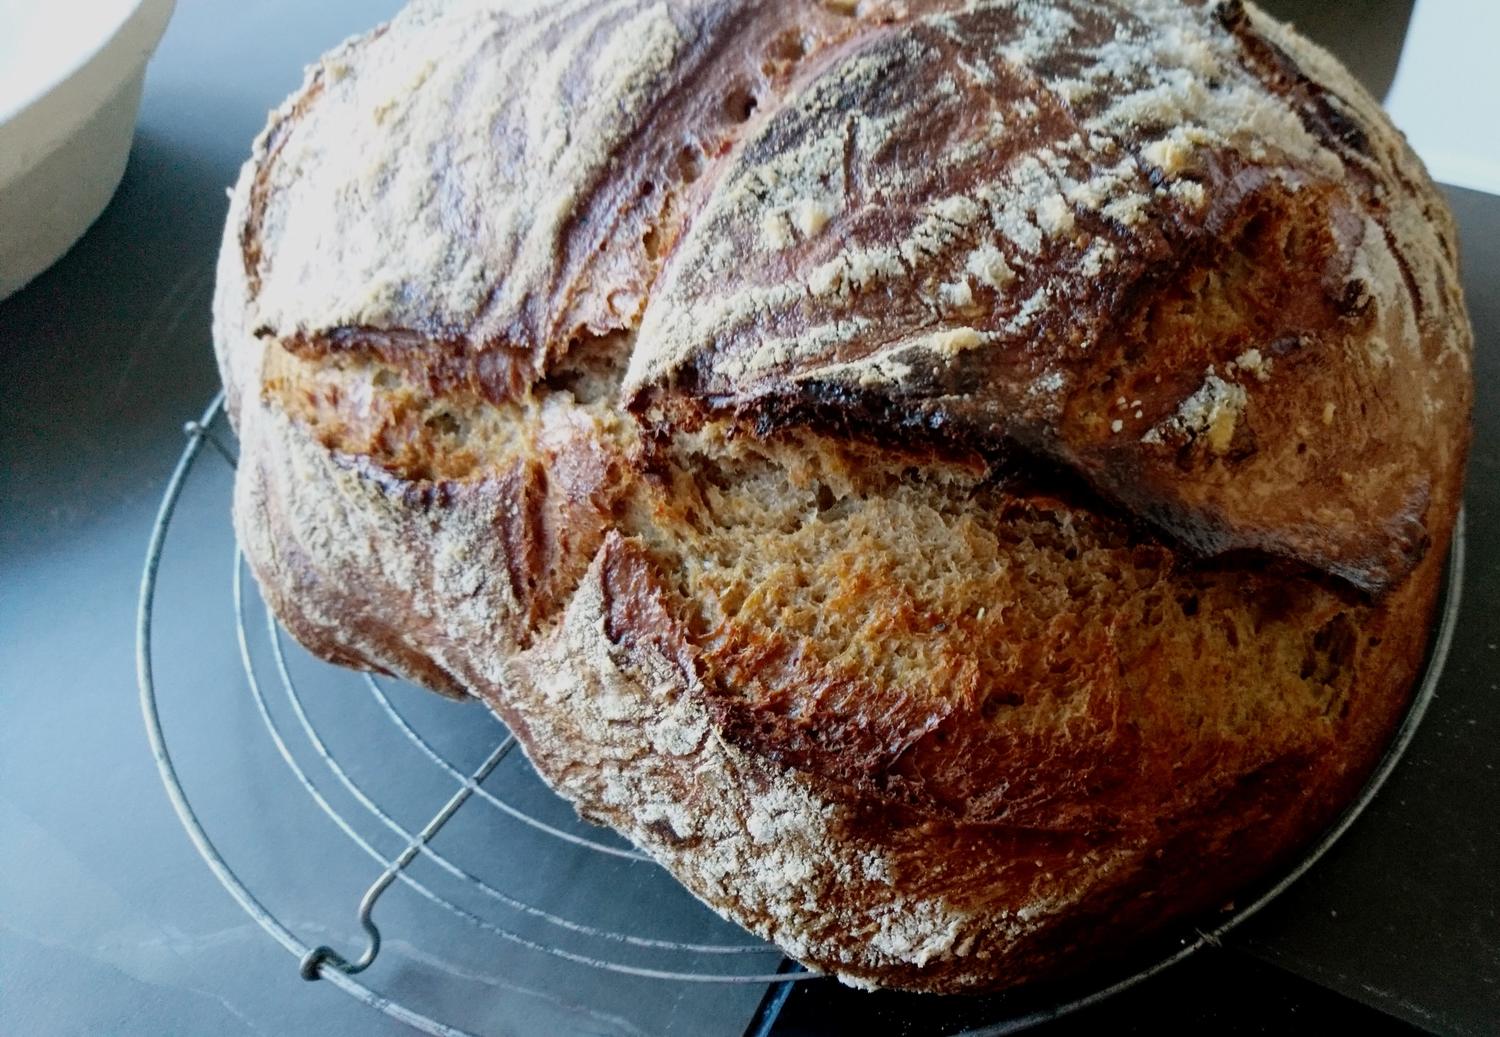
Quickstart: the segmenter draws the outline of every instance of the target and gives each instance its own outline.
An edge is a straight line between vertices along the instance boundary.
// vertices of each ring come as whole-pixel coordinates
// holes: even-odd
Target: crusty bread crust
[[[1452,221],[1424,172],[1369,98],[1322,52],[1240,4],[1008,4],[868,4],[861,18],[820,3],[546,4],[523,16],[473,1],[416,4],[390,25],[328,55],[263,133],[232,197],[215,302],[215,343],[241,445],[235,527],[266,598],[292,634],[321,656],[489,702],[554,788],[649,851],[709,905],[844,981],[940,991],[995,989],[1076,969],[1168,919],[1213,906],[1326,826],[1371,768],[1409,698],[1458,505],[1468,433],[1470,337],[1457,285]],[[862,142],[886,134],[873,157],[839,144],[834,181],[815,175],[826,140]],[[998,119],[952,122],[942,97],[970,112],[993,101]],[[1153,125],[1146,101],[1175,113]]]
[[[1340,722],[1303,749],[1244,773],[1225,772],[1215,794],[1173,813],[1119,819],[1114,829],[1068,837],[1001,824],[968,824],[863,799],[724,739],[697,673],[691,639],[668,607],[654,565],[638,546],[612,532],[593,560],[557,625],[533,648],[508,657],[489,646],[506,643],[512,597],[497,573],[496,544],[473,530],[495,520],[481,492],[448,499],[436,517],[385,481],[358,472],[269,408],[244,411],[236,517],[244,549],[268,599],[290,631],[315,652],[341,664],[394,670],[448,693],[477,692],[504,718],[543,777],[589,818],[611,825],[659,860],[702,900],[806,963],[851,983],[950,992],[999,988],[1076,971],[1175,916],[1213,908],[1239,885],[1261,874],[1327,825],[1368,774],[1405,706],[1441,575],[1441,553],[1431,553],[1359,631],[1379,643],[1352,678],[1358,693]],[[1169,769],[1185,743],[1151,745],[1145,762]],[[1031,780],[1043,788],[1065,775],[1039,760]]]

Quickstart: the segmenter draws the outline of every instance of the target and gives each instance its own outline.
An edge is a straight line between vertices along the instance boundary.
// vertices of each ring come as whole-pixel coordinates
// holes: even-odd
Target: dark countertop
[[[151,70],[136,143],[121,191],[92,231],[52,270],[0,307],[0,704],[0,1032],[34,1034],[364,1034],[412,1032],[328,986],[299,981],[293,960],[232,901],[193,850],[165,796],[143,733],[133,660],[136,594],[147,537],[188,420],[218,388],[208,345],[208,305],[226,189],[270,107],[300,82],[302,64],[345,35],[390,14],[397,1],[183,0]],[[1466,289],[1477,335],[1475,436],[1467,499],[1468,563],[1452,652],[1432,706],[1401,765],[1367,812],[1312,871],[1226,942],[1122,996],[1046,1030],[1150,1032],[1190,1025],[1225,1033],[1320,1032],[1334,1025],[1471,1034],[1496,1032],[1500,1006],[1500,401],[1500,198],[1456,190],[1449,194],[1462,231]],[[229,609],[228,469],[205,461],[184,499],[164,563],[158,650],[165,723],[181,748],[184,776],[226,853],[304,938],[352,944],[354,901],[379,868],[346,845],[288,776],[247,697]],[[616,979],[478,945],[393,892],[387,948],[368,980],[478,1029],[508,1032],[738,1032],[748,1025],[763,989]],[[932,1032],[939,1019],[972,1011],[959,1003],[855,993],[821,982],[796,987],[769,1033]],[[293,654],[309,705],[359,781],[389,789],[408,826],[424,821],[443,786],[357,754],[379,735],[373,720],[321,686],[334,679]],[[477,760],[496,734],[478,712],[398,692],[392,697],[465,760]],[[656,925],[690,924],[691,911],[639,869],[609,888],[609,910],[644,912]],[[1372,32],[1373,17],[1337,21],[1325,11],[1311,28],[1367,59],[1366,78],[1378,81],[1391,34]],[[507,876],[550,904],[591,886],[593,871],[538,868],[527,859]],[[568,1015],[541,987],[569,985],[619,1006],[608,1015]],[[451,852],[488,844],[472,825],[442,835]],[[1397,18],[1409,4],[1367,5]]]

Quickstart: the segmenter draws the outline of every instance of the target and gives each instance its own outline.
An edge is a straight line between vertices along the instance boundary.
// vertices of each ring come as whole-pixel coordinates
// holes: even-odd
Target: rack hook
[[[381,944],[381,935],[372,918],[375,903],[396,878],[471,795],[515,745],[515,737],[508,734],[473,774],[453,795],[367,890],[359,905],[358,919],[368,938],[364,952],[352,963],[328,946],[320,945],[312,949],[300,960],[299,971],[303,979],[311,981],[321,978],[321,970],[324,963],[347,975],[355,975],[367,969],[378,955]]]
[[[355,961],[351,962],[327,945],[320,945],[308,951],[299,964],[299,973],[304,980],[313,981],[320,979],[322,966],[326,964],[347,975],[355,975],[367,969],[374,961],[381,947],[381,932],[372,919],[374,904],[411,857],[404,853],[401,858],[385,871],[367,891],[360,903],[358,919],[368,938],[365,950]]]

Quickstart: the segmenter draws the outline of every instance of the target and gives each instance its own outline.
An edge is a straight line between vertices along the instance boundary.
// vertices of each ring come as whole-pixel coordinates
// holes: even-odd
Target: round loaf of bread
[[[1450,212],[1379,106],[1328,55],[1246,3],[1167,0],[574,0],[418,0],[390,23],[329,53],[271,119],[233,193],[215,297],[215,343],[242,449],[235,495],[236,530],[266,597],[292,634],[320,656],[488,702],[554,789],[652,854],[700,899],[809,965],[852,983],[940,991],[996,989],[1075,970],[1175,918],[1213,907],[1318,833],[1362,784],[1409,700],[1460,498],[1471,399],[1470,348]]]

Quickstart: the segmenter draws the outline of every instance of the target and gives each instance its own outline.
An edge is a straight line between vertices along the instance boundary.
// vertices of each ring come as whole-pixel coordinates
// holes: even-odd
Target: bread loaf
[[[926,0],[844,2],[418,0],[385,26],[333,50],[270,120],[233,192],[215,299],[215,343],[242,449],[234,502],[238,536],[264,594],[291,633],[321,657],[481,698],[510,725],[541,775],[585,816],[619,829],[718,911],[845,982],[935,991],[992,990],[1078,969],[1172,919],[1217,905],[1325,826],[1363,782],[1409,699],[1460,497],[1471,397],[1470,350],[1451,216],[1420,164],[1371,98],[1326,54],[1247,3],[1162,0]]]

